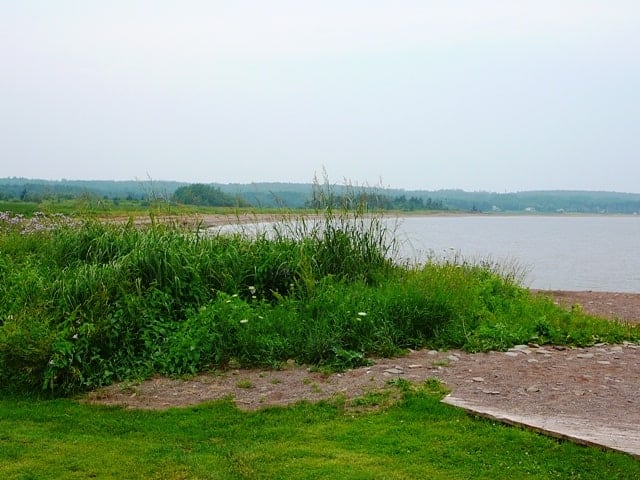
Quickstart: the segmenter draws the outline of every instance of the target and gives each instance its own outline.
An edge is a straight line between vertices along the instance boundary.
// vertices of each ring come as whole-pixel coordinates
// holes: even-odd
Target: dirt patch
[[[618,320],[627,323],[640,323],[640,293],[595,292],[591,291],[533,291],[538,294],[549,296],[558,304],[566,308],[570,308],[575,305],[579,305],[585,312],[613,320]]]
[[[640,399],[637,394],[640,376],[640,346],[627,344],[623,345],[601,345],[580,349],[537,348],[524,346],[515,351],[472,354],[456,351],[441,352],[424,350],[412,352],[401,358],[379,360],[373,365],[331,375],[311,371],[305,367],[290,365],[282,370],[254,370],[238,369],[216,374],[200,375],[190,379],[153,378],[140,384],[118,384],[91,393],[86,399],[91,402],[136,408],[159,409],[191,405],[232,396],[240,409],[253,409],[276,405],[287,405],[302,400],[315,401],[341,395],[347,398],[358,397],[369,391],[385,387],[390,381],[400,378],[419,383],[429,378],[438,378],[449,387],[456,396],[467,399],[490,398],[492,405],[535,413],[556,412],[567,415],[586,415],[600,419],[607,418],[609,423],[630,422],[640,426]]]
[[[399,378],[419,382],[432,377],[440,379],[458,396],[463,395],[467,398],[490,396],[493,404],[516,407],[531,412],[551,412],[585,414],[615,421],[624,419],[640,426],[640,397],[636,394],[640,383],[640,348],[636,345],[602,345],[579,349],[523,346],[514,351],[473,354],[457,351],[440,352],[423,350],[411,352],[406,356],[393,359],[377,359],[372,366],[354,369],[340,374],[324,374],[290,362],[281,370],[253,369],[237,369],[200,375],[187,379],[153,378],[138,384],[122,383],[92,392],[86,398],[88,402],[138,408],[158,409],[190,405],[230,397],[243,409],[255,409],[268,406],[290,404],[302,400],[316,401],[338,395],[353,398],[375,389],[383,388],[391,380]],[[640,294],[581,292],[540,292],[552,296],[562,305],[581,303],[586,311],[629,321],[638,321],[640,317]]]

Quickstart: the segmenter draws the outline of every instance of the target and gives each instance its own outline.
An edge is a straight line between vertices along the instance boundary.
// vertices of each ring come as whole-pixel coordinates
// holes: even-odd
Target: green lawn
[[[439,403],[440,395],[424,387],[405,391],[399,403],[380,411],[360,413],[340,402],[298,405],[287,408],[273,408],[251,413],[238,411],[230,402],[217,402],[198,407],[160,411],[133,411],[84,405],[65,399],[42,401],[0,400],[0,479],[156,478],[265,479],[335,478],[348,479],[512,479],[535,478],[625,479],[640,478],[640,463],[629,456],[558,441],[524,430],[470,417],[458,410]]]

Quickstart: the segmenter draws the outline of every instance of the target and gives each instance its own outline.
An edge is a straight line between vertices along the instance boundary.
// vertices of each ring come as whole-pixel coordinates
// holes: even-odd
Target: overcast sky
[[[310,181],[325,168],[331,181],[423,189],[457,188],[503,192],[539,189],[580,189],[640,192],[640,1],[636,0],[405,0],[219,0],[112,0],[106,1],[0,0],[0,176],[58,179],[175,180],[194,182]]]

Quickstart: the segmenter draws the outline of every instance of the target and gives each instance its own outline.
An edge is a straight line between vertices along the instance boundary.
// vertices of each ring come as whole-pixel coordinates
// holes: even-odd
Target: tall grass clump
[[[368,209],[365,197],[348,191],[336,198],[325,184],[316,191],[318,202],[316,213],[253,235],[238,233],[218,234],[155,222],[139,227],[132,221],[122,224],[41,216],[34,221],[5,215],[0,223],[0,391],[63,395],[127,379],[143,378],[155,373],[181,375],[236,365],[276,367],[289,359],[338,370],[367,363],[372,356],[401,354],[405,349],[427,346],[442,348],[457,347],[472,350],[503,349],[522,342],[586,344],[639,338],[638,329],[589,317],[577,309],[566,311],[520,287],[515,279],[489,266],[459,262],[428,263],[417,267],[398,266],[393,260],[395,238],[385,219]]]
[[[391,273],[393,269],[392,259],[397,252],[397,244],[393,230],[385,220],[381,214],[371,211],[368,205],[369,194],[350,185],[345,185],[339,195],[325,177],[324,183],[314,180],[311,204],[315,207],[315,214],[310,216],[274,225],[274,235],[276,239],[293,238],[301,247],[302,260],[309,263],[301,265],[301,273],[303,280],[310,277],[316,280],[329,276],[348,281],[363,281],[371,285],[378,283]]]

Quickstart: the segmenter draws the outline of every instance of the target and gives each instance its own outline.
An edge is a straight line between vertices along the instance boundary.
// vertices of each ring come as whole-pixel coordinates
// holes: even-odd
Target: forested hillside
[[[193,185],[204,185],[172,181],[119,181],[63,180],[56,181],[20,178],[2,178],[0,182],[0,200],[12,202],[37,202],[81,198],[95,198],[114,201],[125,200],[162,201],[195,205],[238,206],[298,208],[315,208],[319,206],[317,195],[318,188],[331,190],[332,197],[331,202],[337,206],[355,202],[365,202],[371,208],[405,211],[440,210],[471,212],[555,213],[640,214],[640,194],[633,193],[581,191],[534,191],[505,193],[485,192],[470,192],[459,190],[409,190],[375,187],[355,187],[351,185],[319,185],[312,183],[264,183],[236,184],[211,183],[205,185],[210,195],[205,203],[193,189]],[[188,194],[180,196],[180,189]]]

